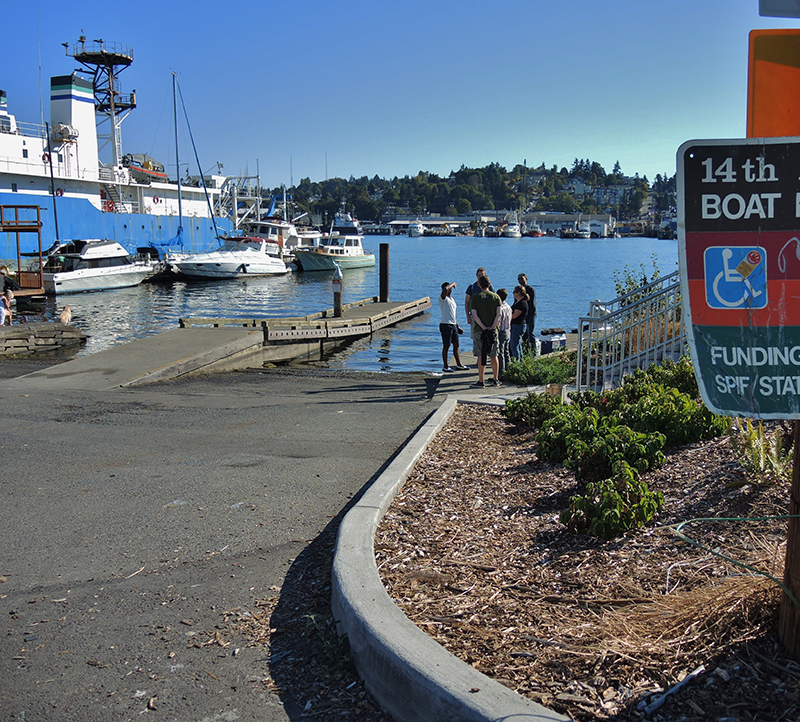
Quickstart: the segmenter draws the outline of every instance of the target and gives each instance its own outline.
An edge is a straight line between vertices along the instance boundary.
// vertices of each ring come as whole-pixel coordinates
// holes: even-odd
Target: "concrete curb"
[[[426,447],[452,415],[459,402],[449,396],[345,517],[339,529],[332,571],[332,607],[339,631],[348,636],[353,661],[366,686],[384,710],[399,722],[487,722],[500,720],[554,722],[568,719],[521,696],[453,656],[409,620],[390,598],[381,581],[374,556],[374,538],[379,522]]]

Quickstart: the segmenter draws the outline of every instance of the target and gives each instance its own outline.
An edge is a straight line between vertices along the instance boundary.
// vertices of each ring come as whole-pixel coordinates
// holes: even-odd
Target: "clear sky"
[[[49,77],[68,74],[79,65],[65,53],[62,43],[74,44],[80,35],[131,45],[135,62],[120,75],[123,93],[136,89],[138,106],[122,125],[124,151],[149,153],[174,171],[171,72],[177,72],[203,171],[222,163],[224,175],[260,174],[264,185],[272,187],[309,178],[412,175],[422,170],[445,175],[463,165],[474,167],[497,162],[509,169],[518,163],[570,166],[575,158],[595,160],[610,171],[617,160],[626,174],[674,174],[677,147],[688,139],[736,138],[745,136],[748,31],[757,28],[800,27],[800,20],[759,17],[757,0],[483,0],[303,0],[275,1],[163,0],[138,4],[85,1],[41,0],[4,3],[0,87],[7,92],[9,109],[19,121],[40,122],[40,77],[44,88],[44,119],[49,120]],[[181,162],[197,167],[181,141]]]

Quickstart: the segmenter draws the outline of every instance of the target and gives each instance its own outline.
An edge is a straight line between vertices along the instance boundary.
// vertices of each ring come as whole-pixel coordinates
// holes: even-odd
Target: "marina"
[[[408,301],[429,296],[433,309],[390,328],[356,339],[326,357],[324,364],[330,368],[379,372],[437,372],[441,370],[441,341],[438,328],[440,318],[437,300],[442,281],[458,282],[454,294],[462,327],[464,322],[463,295],[480,265],[486,268],[495,288],[514,288],[518,272],[526,272],[537,294],[537,331],[551,326],[572,330],[594,300],[607,301],[616,297],[614,275],[628,266],[634,274],[652,273],[654,261],[664,276],[677,268],[677,245],[676,241],[647,238],[572,240],[553,238],[490,239],[465,237],[411,238],[407,236],[370,237],[371,244],[389,243],[389,301]],[[90,337],[79,355],[87,355],[133,340],[178,328],[182,318],[284,318],[310,315],[332,306],[332,271],[222,280],[177,281],[163,284],[144,284],[130,288],[44,299],[44,304],[30,309],[27,320],[56,320],[67,302],[72,309],[72,323]],[[378,269],[371,267],[344,271],[343,303],[380,295]]]

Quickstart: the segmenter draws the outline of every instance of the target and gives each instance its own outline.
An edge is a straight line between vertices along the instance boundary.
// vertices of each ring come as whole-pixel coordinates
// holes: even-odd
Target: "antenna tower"
[[[86,68],[85,72],[92,74],[95,99],[95,109],[100,149],[111,143],[112,149],[113,166],[120,166],[122,157],[121,123],[136,106],[135,90],[126,96],[120,92],[119,74],[133,62],[133,52],[130,46],[114,42],[107,42],[101,39],[89,41],[82,34],[71,50],[67,47],[67,55],[73,58]],[[102,127],[108,121],[108,128]]]

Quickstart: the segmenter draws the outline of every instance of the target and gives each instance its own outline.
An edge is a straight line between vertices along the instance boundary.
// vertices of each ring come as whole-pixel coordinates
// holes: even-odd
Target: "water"
[[[377,250],[382,241],[390,244],[390,301],[410,301],[430,295],[433,305],[431,312],[354,342],[326,361],[333,368],[368,371],[437,371],[441,369],[440,314],[437,301],[443,281],[458,283],[453,295],[459,305],[459,322],[465,326],[463,307],[465,288],[475,280],[476,267],[485,267],[495,289],[506,287],[510,293],[520,272],[526,273],[537,294],[537,330],[548,327],[576,328],[579,317],[586,314],[591,300],[609,301],[615,297],[614,273],[627,265],[637,271],[643,263],[649,276],[655,261],[663,276],[677,268],[677,241],[642,238],[595,239],[430,237],[374,236],[365,238],[365,246]],[[177,327],[180,317],[232,317],[255,318],[307,315],[332,307],[331,273],[314,273],[238,280],[142,285],[127,289],[61,296],[47,301],[43,314],[52,321],[67,303],[72,309],[72,323],[91,337],[79,355],[90,354],[111,346]],[[378,266],[374,268],[344,271],[344,303],[380,294]]]

